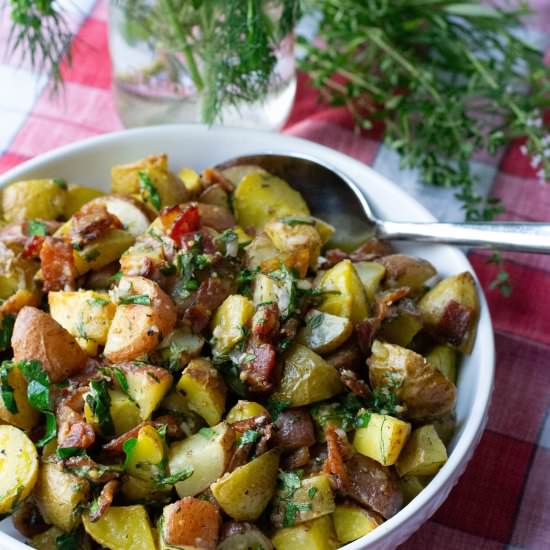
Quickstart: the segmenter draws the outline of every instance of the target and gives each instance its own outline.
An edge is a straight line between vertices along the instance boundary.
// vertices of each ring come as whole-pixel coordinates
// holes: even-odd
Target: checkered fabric
[[[505,255],[514,289],[512,297],[506,298],[488,288],[497,268],[488,263],[486,254],[473,250],[469,256],[487,295],[496,333],[497,360],[495,389],[486,431],[470,465],[444,505],[402,548],[408,550],[442,549],[447,550],[550,549],[550,291],[550,257],[514,253]],[[8,57],[0,67],[0,173],[42,152],[94,135],[120,129],[110,90],[111,76],[107,39],[107,6],[105,0],[79,0],[77,4],[66,0],[76,38],[72,47],[73,65],[62,70],[67,84],[61,100],[52,100],[48,95],[46,78],[32,74],[25,65],[14,68],[16,61]],[[422,187],[414,172],[400,172],[394,153],[380,142],[380,130],[354,134],[351,119],[343,109],[319,107],[316,94],[300,76],[296,103],[284,131],[337,149],[367,164],[402,185],[442,220],[460,220],[462,215],[451,191]],[[506,220],[550,220],[550,186],[539,182],[529,160],[519,151],[522,143],[519,139],[498,159],[479,158],[473,163],[481,178],[480,189],[501,198],[507,207]],[[535,0],[531,2],[537,13],[525,31],[527,38],[542,48],[549,48],[550,34],[550,0]],[[0,52],[9,30],[9,15],[5,11],[0,18]]]

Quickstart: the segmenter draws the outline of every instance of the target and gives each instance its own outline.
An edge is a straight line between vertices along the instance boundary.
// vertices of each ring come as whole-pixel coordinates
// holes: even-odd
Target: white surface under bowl
[[[191,166],[198,169],[244,154],[260,152],[274,152],[302,154],[318,158],[338,169],[354,180],[365,194],[380,217],[397,221],[433,221],[433,217],[413,198],[367,166],[331,149],[303,140],[283,135],[238,129],[208,129],[202,126],[183,125],[145,128],[104,135],[70,145],[35,158],[0,176],[0,188],[16,180],[43,177],[60,177],[69,181],[110,191],[110,166],[136,160],[150,154],[168,153],[171,167]],[[481,313],[476,343],[472,354],[464,359],[458,376],[457,420],[459,425],[450,446],[449,460],[421,493],[397,514],[365,537],[345,546],[346,550],[378,550],[394,548],[413,534],[441,505],[463,472],[477,445],[484,429],[492,389],[494,364],[494,344],[492,326],[485,298],[480,289]],[[397,247],[402,251],[425,258],[432,262],[442,277],[466,270],[473,272],[472,267],[462,252],[449,246],[417,244]],[[13,528],[9,518],[0,524],[0,549],[11,550],[29,548],[19,542],[23,539]]]

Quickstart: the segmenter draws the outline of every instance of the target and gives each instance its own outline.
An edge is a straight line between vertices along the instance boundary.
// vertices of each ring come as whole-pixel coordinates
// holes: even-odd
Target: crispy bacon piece
[[[121,473],[119,471],[97,463],[91,458],[88,456],[74,456],[63,460],[63,467],[68,470],[73,472],[79,476],[95,483],[105,483],[120,477]]]
[[[370,261],[375,259],[392,253],[392,249],[386,242],[376,239],[371,239],[364,243],[351,253],[347,253],[340,249],[331,249],[326,252],[324,261],[321,266],[322,269],[327,269],[335,265],[345,259],[349,259],[353,262],[366,261]]]
[[[35,235],[27,239],[24,248],[22,252],[22,256],[26,258],[36,258],[40,256],[40,253],[45,237],[37,235]]]
[[[5,226],[0,229],[0,241],[8,245],[14,245],[25,246],[27,242],[32,236],[29,232],[29,220],[21,223],[12,223]],[[35,220],[40,222],[45,227],[47,235],[52,235],[61,226],[60,222],[49,220]]]
[[[350,486],[350,482],[344,461],[346,451],[344,443],[340,438],[337,428],[333,424],[329,423],[325,432],[326,436],[328,456],[323,467],[324,472],[331,475],[331,481],[337,490],[342,492],[346,492]]]
[[[215,309],[230,295],[233,288],[233,283],[231,280],[211,277],[202,282],[190,307],[188,307],[184,314],[184,319],[190,322],[194,332],[199,333],[206,328]]]
[[[14,527],[24,536],[29,539],[45,531],[48,527],[41,515],[38,508],[31,498],[28,498],[15,508],[11,516]]]
[[[197,231],[200,227],[201,221],[198,205],[191,203],[188,207],[183,210],[175,219],[170,229],[169,236],[181,246],[182,239],[190,233]]]
[[[357,342],[351,339],[337,350],[326,357],[327,362],[339,371],[345,369],[359,371],[365,366],[365,357]]]
[[[267,393],[273,390],[274,386],[272,379],[272,374],[276,366],[276,350],[274,345],[269,343],[261,343],[251,340],[248,344],[245,351],[245,355],[248,359],[241,365],[241,376],[253,392],[262,393]]]
[[[73,220],[71,226],[68,236],[69,241],[78,246],[82,246],[91,241],[95,240],[100,237],[107,231],[112,228],[117,228],[121,229],[123,226],[119,219],[108,211],[105,205],[101,204],[94,204],[92,208],[88,209],[85,207],[73,216]]]
[[[60,239],[52,237],[46,237],[40,251],[41,268],[44,281],[44,291],[61,290],[74,287],[74,283],[77,275],[73,255],[73,250],[70,244]]]
[[[260,438],[254,443],[248,443],[238,446],[232,456],[228,466],[227,471],[231,472],[238,467],[243,465],[249,461],[250,453],[254,449],[256,458],[268,450],[268,444],[273,435],[273,431],[269,416],[265,415],[254,416],[231,424],[232,430],[233,428],[239,437],[247,431],[252,430],[260,433]]]
[[[471,309],[460,303],[452,299],[446,306],[443,312],[440,320],[436,328],[437,336],[452,345],[457,347],[463,344],[471,324],[474,313]]]
[[[270,418],[266,415],[260,415],[251,417],[231,423],[231,427],[237,432],[241,434],[248,430],[258,430],[266,426],[270,423]]]
[[[340,379],[345,386],[355,395],[364,398],[368,398],[371,394],[370,388],[366,382],[358,376],[357,372],[349,369],[341,369],[339,372]]]
[[[214,184],[219,184],[227,193],[231,193],[235,190],[235,186],[229,179],[224,176],[222,172],[214,168],[205,168],[202,173],[202,180],[203,184],[207,187]]]
[[[279,309],[277,304],[273,303],[274,304],[267,304],[259,305],[252,319],[252,330],[251,330],[253,338],[259,342],[271,343],[275,338],[279,330]]]
[[[58,446],[62,448],[76,447],[84,449],[90,447],[95,441],[95,433],[92,426],[85,421],[83,416],[84,402],[83,398],[88,389],[87,387],[81,387],[72,391],[63,399],[60,402],[56,409],[56,413],[58,426]]]
[[[166,435],[171,438],[181,437],[181,430],[177,421],[173,416],[167,415],[159,418],[153,421],[148,420],[143,422],[121,435],[102,446],[103,451],[110,453],[123,453],[123,446],[126,441],[137,436],[141,428],[148,425],[158,428],[166,426],[167,430]]]
[[[112,479],[105,484],[102,489],[97,499],[97,505],[90,512],[90,521],[95,522],[100,519],[110,506],[111,506],[115,493],[118,489],[120,484],[118,480]]]
[[[284,339],[288,341],[292,341],[296,337],[298,330],[300,326],[300,321],[295,318],[290,318],[284,322],[281,328],[280,337],[281,340]]]

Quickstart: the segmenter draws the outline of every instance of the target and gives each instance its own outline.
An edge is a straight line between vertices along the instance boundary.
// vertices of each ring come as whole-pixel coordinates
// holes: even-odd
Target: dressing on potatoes
[[[223,172],[209,167],[201,175],[188,166],[172,173],[164,154],[112,168],[112,194],[103,194],[59,179],[16,182],[2,191],[2,215],[6,224],[0,231],[0,432],[0,513],[41,518],[26,535],[31,547],[54,550],[63,542],[76,548],[234,550],[332,550],[370,533],[417,495],[447,461],[447,446],[452,436],[461,354],[472,351],[479,315],[478,291],[469,272],[441,277],[427,260],[394,253],[386,243],[370,241],[352,253],[326,247],[335,228],[312,216],[302,196],[282,180],[255,166],[233,167]]]

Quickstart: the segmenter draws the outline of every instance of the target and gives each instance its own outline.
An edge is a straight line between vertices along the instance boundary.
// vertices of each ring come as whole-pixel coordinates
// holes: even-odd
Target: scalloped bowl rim
[[[355,180],[376,211],[389,219],[405,221],[434,221],[434,217],[411,196],[368,166],[341,153],[318,144],[286,135],[246,129],[221,127],[207,128],[202,125],[166,125],[121,131],[90,138],[70,144],[38,156],[4,173],[0,178],[0,188],[18,179],[38,177],[64,177],[70,181],[92,186],[104,175],[103,182],[108,190],[109,167],[113,164],[133,161],[146,155],[167,152],[170,159],[185,158],[176,161],[178,166],[185,164],[201,168],[241,154],[264,152],[292,153],[320,159]],[[427,520],[442,503],[463,472],[484,430],[492,391],[495,359],[493,330],[486,300],[477,282],[480,295],[481,311],[478,332],[473,354],[464,360],[458,383],[460,407],[462,394],[470,403],[468,414],[459,423],[458,433],[451,444],[452,449],[447,462],[422,492],[399,512],[369,534],[345,546],[346,550],[393,548],[403,542]],[[399,245],[405,252],[437,258],[434,262],[439,271],[447,274],[441,264],[454,266],[471,272],[477,281],[473,268],[460,250],[448,245]],[[6,534],[14,532],[7,519],[0,524],[0,544],[10,550],[30,548]],[[462,380],[465,370],[468,374],[467,381]],[[476,381],[472,390],[472,377]],[[467,390],[462,384],[468,384]]]

